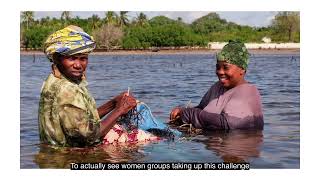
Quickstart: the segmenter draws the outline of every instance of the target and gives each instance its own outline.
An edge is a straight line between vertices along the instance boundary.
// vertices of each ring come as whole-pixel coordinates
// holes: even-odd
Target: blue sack
[[[126,126],[127,129],[131,129],[133,125],[136,128],[141,129],[145,131],[147,131],[157,136],[166,138],[171,139],[177,136],[181,136],[182,133],[176,130],[172,129],[167,125],[161,121],[157,120],[152,114],[151,110],[145,103],[141,102],[139,102],[136,107],[135,112],[137,114],[133,115],[131,111],[127,115],[127,116],[120,121],[122,125]]]

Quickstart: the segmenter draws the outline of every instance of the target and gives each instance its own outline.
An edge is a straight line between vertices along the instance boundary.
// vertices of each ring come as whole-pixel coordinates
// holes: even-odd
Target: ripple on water
[[[184,138],[171,142],[163,141],[145,144],[122,146],[107,146],[99,148],[75,150],[58,150],[54,148],[42,147],[38,145],[39,141],[37,114],[40,89],[43,81],[50,71],[50,62],[46,60],[45,56],[36,56],[36,61],[32,64],[33,56],[21,56],[20,69],[20,168],[68,168],[70,162],[196,162],[218,162],[230,160],[235,161],[244,160],[251,163],[251,168],[300,168],[300,55],[257,55],[251,56],[248,72],[246,76],[249,82],[253,82],[258,88],[262,96],[265,126],[263,131],[259,134],[249,133],[229,133],[201,134],[193,136],[186,134]],[[214,55],[200,54],[196,55],[160,55],[90,56],[87,74],[89,85],[89,89],[96,99],[98,105],[121,92],[126,91],[129,85],[136,97],[148,104],[154,112],[156,118],[166,121],[171,108],[177,105],[186,104],[190,99],[193,105],[197,105],[210,86],[217,80],[214,71]],[[296,61],[291,61],[293,56]]]

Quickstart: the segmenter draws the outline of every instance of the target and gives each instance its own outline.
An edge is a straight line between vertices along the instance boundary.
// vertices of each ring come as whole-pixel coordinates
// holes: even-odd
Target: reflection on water
[[[83,148],[57,147],[45,145],[43,144],[39,145],[39,152],[35,154],[34,161],[40,168],[70,168],[70,163],[79,162],[87,163],[90,162],[117,163],[136,162],[144,162],[140,160],[145,158],[144,152],[142,150],[144,146],[150,144],[150,142],[144,143],[132,144],[130,143],[114,145],[102,145],[97,147],[87,148]],[[263,136],[262,131],[257,131],[253,130],[247,131],[236,130],[234,131],[230,131],[204,132],[204,134],[198,134],[197,136],[191,137],[186,134],[174,143],[185,143],[189,141],[195,142],[203,144],[205,149],[211,151],[225,162],[250,162],[249,160],[253,158],[259,158],[261,145],[263,141]],[[153,144],[158,142],[152,142]]]
[[[134,160],[142,158],[143,154],[138,151],[143,144],[137,144],[115,145],[102,145],[97,147],[87,148],[56,147],[43,144],[39,145],[39,146],[39,151],[34,157],[34,162],[41,168],[70,168],[70,163],[80,162],[87,163],[94,163],[98,162],[107,163],[117,163],[134,161]]]
[[[213,151],[225,162],[249,162],[249,158],[259,158],[260,154],[260,149],[263,142],[263,133],[260,129],[259,131],[253,130],[246,131],[244,130],[235,130],[227,132],[223,131],[213,132],[208,132],[204,135],[209,137],[205,141],[201,141],[206,145],[206,148]]]
[[[43,81],[50,71],[50,64],[45,56],[37,56],[33,63],[33,56],[21,56],[20,69],[20,168],[69,168],[69,163],[74,162],[223,162],[249,162],[252,168],[300,168],[300,55],[251,55],[247,76],[247,80],[257,86],[262,96],[262,100],[265,126],[263,131],[255,131],[244,132],[240,131],[203,133],[191,136],[187,134],[174,141],[162,141],[145,144],[122,146],[103,146],[85,149],[63,148],[57,149],[39,144],[38,125],[37,115],[40,90]],[[148,104],[156,118],[166,122],[172,107],[187,103],[190,99],[193,105],[197,105],[207,90],[217,79],[214,73],[215,63],[213,55],[203,54],[195,55],[136,55],[114,56],[90,56],[87,74],[90,90],[98,105],[102,103],[121,92],[126,91],[129,86],[138,99]]]

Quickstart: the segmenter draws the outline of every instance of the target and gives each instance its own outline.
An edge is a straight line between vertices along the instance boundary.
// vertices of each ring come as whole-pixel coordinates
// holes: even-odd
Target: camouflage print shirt
[[[39,133],[41,142],[61,146],[89,146],[100,142],[99,134],[100,126],[100,120],[96,106],[95,100],[91,96],[86,88],[87,84],[87,80],[82,80],[80,84],[74,83],[62,76],[58,78],[51,73],[42,86],[41,95],[39,105]]]

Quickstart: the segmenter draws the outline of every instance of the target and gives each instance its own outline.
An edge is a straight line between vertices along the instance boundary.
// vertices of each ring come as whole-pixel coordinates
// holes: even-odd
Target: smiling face
[[[241,68],[236,65],[228,63],[224,61],[218,61],[216,65],[216,74],[219,79],[219,81],[223,86],[224,88],[229,89],[230,89],[239,85],[245,83],[244,77],[245,73],[245,70]]]
[[[67,56],[60,56],[58,63],[57,62],[60,71],[63,74],[68,78],[74,81],[80,81],[86,69],[88,62],[88,55],[86,54],[75,54],[77,55]]]

